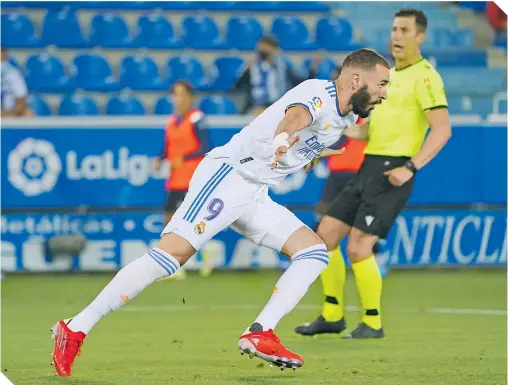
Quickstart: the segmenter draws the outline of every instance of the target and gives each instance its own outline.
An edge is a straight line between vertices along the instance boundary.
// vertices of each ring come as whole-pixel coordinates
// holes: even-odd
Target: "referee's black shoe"
[[[318,334],[333,333],[337,334],[343,332],[346,328],[346,323],[343,317],[340,321],[332,322],[326,322],[323,316],[319,316],[316,320],[311,323],[306,323],[295,328],[295,332],[302,335],[307,336],[312,336]]]
[[[364,323],[360,323],[356,329],[342,337],[344,339],[378,339],[386,337],[382,328],[378,330],[372,328]]]

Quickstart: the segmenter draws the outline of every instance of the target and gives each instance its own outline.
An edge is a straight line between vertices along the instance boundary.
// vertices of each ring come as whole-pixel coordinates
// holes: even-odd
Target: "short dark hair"
[[[271,35],[265,35],[259,39],[259,42],[261,42],[271,46],[274,48],[279,48],[279,42],[277,38],[275,36]]]
[[[363,48],[354,51],[347,56],[343,62],[342,68],[361,68],[367,70],[374,69],[376,65],[380,65],[386,68],[391,68],[388,62],[382,55],[371,49]]]
[[[420,10],[416,9],[408,8],[404,8],[397,11],[394,15],[394,17],[414,17],[417,27],[420,31],[425,32],[427,28],[428,24],[428,21],[426,16],[424,12]]]
[[[176,86],[179,85],[183,86],[188,93],[192,96],[194,96],[196,95],[196,91],[195,89],[189,81],[185,80],[176,80],[171,87],[171,91],[170,89],[171,94],[173,94]]]

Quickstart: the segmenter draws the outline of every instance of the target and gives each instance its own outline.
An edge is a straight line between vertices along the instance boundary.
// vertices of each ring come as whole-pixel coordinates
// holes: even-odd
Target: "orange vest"
[[[331,172],[357,172],[359,169],[364,159],[364,154],[363,152],[366,146],[367,142],[361,141],[356,139],[348,138],[348,139],[345,145],[346,151],[341,155],[337,155],[330,157],[328,163],[328,167]],[[359,117],[356,124],[361,124],[364,122],[362,118]]]
[[[202,115],[202,112],[197,109],[191,109],[182,119],[177,125],[178,116],[174,114],[169,118],[165,128],[166,134],[166,157],[169,162],[181,158],[198,150],[201,146],[200,140],[195,133],[193,121],[196,121],[196,114]],[[175,190],[188,190],[190,180],[195,170],[203,158],[203,156],[188,160],[184,160],[180,166],[172,170],[170,176],[166,182],[165,188],[170,191]]]

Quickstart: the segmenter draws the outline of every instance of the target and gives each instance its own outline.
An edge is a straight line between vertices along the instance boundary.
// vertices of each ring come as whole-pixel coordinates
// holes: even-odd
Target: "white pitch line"
[[[261,310],[262,305],[246,304],[231,304],[209,305],[197,305],[183,304],[181,305],[142,306],[127,306],[120,309],[121,311],[136,312],[174,312],[187,311],[210,310]],[[397,308],[395,312],[410,313],[447,314],[454,315],[478,315],[507,316],[508,311],[500,309],[472,309],[450,308]],[[303,311],[314,310],[319,310],[323,307],[319,305],[307,305],[304,304],[296,306],[295,310]],[[346,306],[344,310],[351,312],[361,311],[361,308],[356,306]],[[389,309],[388,312],[393,312],[394,309]]]

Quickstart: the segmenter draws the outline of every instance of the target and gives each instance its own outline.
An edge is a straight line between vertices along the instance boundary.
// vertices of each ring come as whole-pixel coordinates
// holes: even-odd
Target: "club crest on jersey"
[[[309,101],[309,105],[312,107],[313,111],[315,111],[321,109],[323,105],[323,103],[320,97],[315,96]]]
[[[331,123],[327,123],[324,127],[324,130],[328,130],[331,126]]]
[[[206,226],[206,222],[202,220],[202,221],[195,225],[194,230],[196,234],[201,235],[205,232]]]

